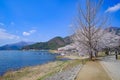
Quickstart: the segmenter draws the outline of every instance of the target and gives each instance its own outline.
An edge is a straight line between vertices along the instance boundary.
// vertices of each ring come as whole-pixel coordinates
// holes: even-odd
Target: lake
[[[56,59],[56,54],[52,54],[47,51],[0,51],[0,75],[2,75],[6,72],[10,70],[15,70],[25,67],[29,66],[33,66],[46,63],[51,61],[55,61]]]

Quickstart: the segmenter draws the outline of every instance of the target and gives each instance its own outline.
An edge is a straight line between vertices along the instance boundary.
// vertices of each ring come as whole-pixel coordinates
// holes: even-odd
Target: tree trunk
[[[106,55],[109,55],[109,51],[108,48],[105,52]]]
[[[98,57],[98,51],[95,51],[95,57]]]
[[[91,60],[92,60],[93,55],[91,51],[89,54],[90,61]]]
[[[117,51],[115,51],[115,57],[117,61],[118,58]]]

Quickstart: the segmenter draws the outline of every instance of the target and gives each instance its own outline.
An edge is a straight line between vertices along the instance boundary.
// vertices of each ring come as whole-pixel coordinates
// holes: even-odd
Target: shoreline
[[[2,76],[7,72],[19,70],[19,69],[31,66],[41,65],[46,63],[51,62],[56,60],[56,56],[58,55],[54,54],[51,53],[47,51],[49,50],[44,51],[46,50],[43,51],[43,50],[28,51],[16,50],[0,50],[1,51],[0,53],[2,62],[1,60],[0,75],[1,76]],[[42,59],[42,55],[43,57],[45,52],[45,60]],[[6,64],[5,62],[10,62]],[[7,56],[8,58],[5,57]],[[26,58],[28,59],[25,59]],[[16,63],[13,63],[14,62]],[[2,66],[3,65],[5,66]]]
[[[14,80],[14,78],[17,78],[18,77],[18,79],[22,77],[23,77],[25,76],[21,74],[23,74],[30,75],[30,74],[35,72],[36,74],[38,70],[39,72],[39,68],[42,72],[43,69],[47,67],[47,68],[55,66],[54,67],[58,64],[56,63],[60,64],[62,62],[60,61],[52,61],[54,62],[50,62],[38,65],[32,66],[28,66],[21,68],[17,70],[8,71],[6,72],[1,76],[0,75],[0,79],[4,79],[2,80],[6,79],[4,80],[8,79],[12,80],[13,79]],[[45,74],[46,72],[45,73],[43,72],[42,74]],[[18,76],[19,74],[21,76]],[[31,76],[32,76],[33,75],[31,75]],[[13,76],[14,76],[14,77],[13,78]],[[24,79],[23,78],[23,80],[24,80]],[[12,79],[11,79],[11,78],[12,78]]]
[[[60,69],[61,68],[62,68],[64,63],[68,65],[69,64],[65,62],[71,62],[77,60],[81,60],[82,58],[78,56],[71,56],[73,55],[67,56],[66,55],[64,56],[60,55],[55,51],[57,50],[48,50],[50,51],[46,50],[49,52],[53,54],[58,54],[56,57],[56,60],[54,61],[48,62],[41,64],[31,66],[27,66],[19,68],[20,69],[15,69],[9,70],[6,72],[1,76],[0,75],[0,79],[5,80],[15,80],[13,79],[18,80],[18,79],[21,80],[27,80],[23,78],[27,78],[32,77],[33,78],[34,76],[35,79],[34,80],[37,78],[39,78],[47,74],[48,74],[48,72],[53,72],[52,68],[53,69],[56,68],[58,65]],[[61,56],[63,57],[57,58],[58,57]],[[35,78],[36,74],[38,76]],[[31,79],[26,79],[29,80],[33,80]],[[47,71],[46,70],[47,68]],[[24,79],[21,79],[22,78]]]
[[[40,64],[28,66],[20,67],[20,68],[8,69],[7,71],[0,75],[0,77],[1,77],[8,73],[14,72],[25,69],[25,68],[29,68],[30,66],[30,68],[40,66],[50,63],[55,62],[56,61],[52,61],[48,62]]]
[[[42,64],[32,65],[32,66],[24,66],[24,67],[19,67],[20,68],[8,69],[6,72],[3,72],[3,74],[0,75],[0,77],[3,76],[4,74],[9,73],[9,72],[18,71],[27,67],[34,67],[34,66],[40,66],[45,64],[47,64],[52,62],[55,62],[55,61],[66,61],[66,60],[72,60],[72,59],[82,59],[81,57],[78,57],[78,56],[72,56],[72,55],[67,56],[66,54],[65,56],[60,55],[57,53],[57,50],[47,50],[49,52],[53,54],[58,54],[56,57],[56,60],[55,61],[50,61],[50,62],[42,63]],[[11,51],[16,51],[16,50],[11,50]],[[22,51],[22,50],[19,50],[19,51]],[[38,51],[38,50],[35,50],[35,51]],[[39,50],[40,52],[41,50]],[[18,50],[17,51],[18,51]]]
[[[50,62],[42,63],[43,64],[31,65],[31,66],[24,66],[24,67],[20,67],[20,68],[9,69],[7,71],[0,75],[0,77],[4,76],[6,73],[9,73],[9,72],[15,72],[15,71],[18,71],[24,69],[24,68],[29,68],[30,67],[42,66],[42,65],[48,64],[48,63],[52,63],[57,61],[65,61],[65,60],[70,60],[71,58],[68,58],[68,57],[60,57],[60,58],[58,58],[60,55],[56,56],[56,60],[55,61],[50,61]],[[63,60],[62,60],[63,59]],[[65,59],[65,60],[64,59]]]
[[[69,60],[67,61],[55,61],[46,63],[41,65],[33,66],[25,67],[18,70],[17,71],[13,71],[7,72],[2,76],[1,75],[0,79],[5,80],[36,80],[41,78],[45,78],[44,77],[49,75],[49,77],[51,73],[52,74],[60,71],[63,70],[67,69],[79,63],[81,63],[81,61],[77,60]]]

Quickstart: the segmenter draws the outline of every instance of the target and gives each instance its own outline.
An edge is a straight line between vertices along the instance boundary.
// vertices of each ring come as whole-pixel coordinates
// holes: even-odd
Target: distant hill
[[[119,36],[120,36],[120,27],[110,27],[105,29],[109,32],[111,32]]]
[[[49,49],[53,49],[54,50],[60,47],[62,47],[66,45],[71,43],[70,37],[66,37],[64,38],[60,37],[56,37],[46,42],[41,42],[30,45],[22,47],[24,48],[21,48],[27,50],[32,49],[36,49],[40,50],[44,49],[48,50]]]
[[[20,50],[23,46],[27,46],[28,45],[33,44],[33,42],[28,42],[23,41],[19,42],[11,44],[7,44],[5,45],[0,47],[0,50]]]

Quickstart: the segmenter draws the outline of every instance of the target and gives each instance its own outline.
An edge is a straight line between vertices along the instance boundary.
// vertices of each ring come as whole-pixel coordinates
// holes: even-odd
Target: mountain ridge
[[[71,43],[70,37],[67,37],[63,38],[58,36],[56,37],[55,37],[46,42],[39,42],[32,45],[25,46],[21,49],[29,50],[30,49],[39,49],[37,50],[48,49],[46,50],[53,49],[54,50],[60,47],[62,47],[66,45]]]
[[[29,42],[22,41],[15,43],[11,44],[7,44],[0,47],[0,50],[19,50],[24,46],[32,44],[34,44],[34,42]]]

